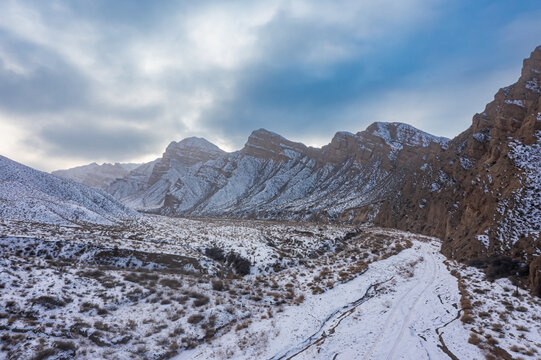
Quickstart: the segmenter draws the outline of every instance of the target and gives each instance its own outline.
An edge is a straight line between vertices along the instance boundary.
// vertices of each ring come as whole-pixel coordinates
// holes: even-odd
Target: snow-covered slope
[[[233,153],[225,153],[202,139],[188,139],[169,145],[163,157],[154,167],[145,185],[138,179],[125,178],[112,184],[108,191],[129,205],[139,209],[152,210],[169,215],[220,216],[284,219],[310,219],[327,218],[349,220],[356,218],[360,221],[370,220],[377,212],[379,204],[394,193],[407,169],[422,161],[423,155],[446,146],[447,139],[432,136],[405,124],[395,123],[375,123],[365,131],[354,134],[343,132],[337,133],[330,144],[318,149],[290,141],[279,135],[263,129],[256,130],[252,133],[243,149]]]
[[[128,163],[116,163],[114,164],[106,163],[99,165],[95,162],[90,164],[63,170],[57,170],[52,172],[53,175],[68,179],[71,179],[85,185],[104,189],[111,184],[114,180],[125,177],[131,171],[140,166],[140,164]]]
[[[16,220],[33,222],[66,224],[75,223],[112,224],[123,220],[137,218],[139,214],[128,208],[103,191],[91,188],[67,179],[63,179],[28,167],[13,161],[0,155],[0,220]]]

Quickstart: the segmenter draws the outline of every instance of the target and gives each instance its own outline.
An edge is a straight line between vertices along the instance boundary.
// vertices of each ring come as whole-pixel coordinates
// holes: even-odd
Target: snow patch
[[[469,159],[465,157],[460,157],[459,162],[460,160],[460,163],[463,168],[463,169],[468,170],[472,168],[473,166],[473,164],[470,159]]]
[[[512,104],[522,107],[524,107],[524,104],[522,100],[505,100],[505,103],[508,104]]]
[[[476,237],[478,241],[480,241],[485,247],[488,250],[490,244],[488,235],[477,235]]]

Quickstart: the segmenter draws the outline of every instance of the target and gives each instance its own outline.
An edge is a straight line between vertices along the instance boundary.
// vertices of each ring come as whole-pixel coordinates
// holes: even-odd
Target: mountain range
[[[380,203],[393,194],[409,172],[422,166],[429,154],[447,146],[448,139],[433,136],[405,124],[395,123],[375,123],[357,134],[338,132],[329,144],[321,148],[313,148],[286,139],[279,135],[263,129],[252,132],[242,150],[231,153],[225,153],[204,139],[190,138],[170,144],[160,160],[146,168],[146,177],[140,177],[143,168],[138,169],[123,179],[114,182],[106,190],[133,208],[168,215],[176,215],[320,221],[329,220],[364,222],[374,217]],[[361,212],[357,210],[368,207]]]
[[[161,158],[139,166],[106,187],[107,192],[134,209],[174,216],[244,218],[354,223],[368,223],[436,236],[443,240],[442,250],[446,255],[460,260],[510,258],[521,267],[529,267],[529,283],[534,292],[541,294],[541,249],[539,235],[541,228],[541,47],[537,47],[524,62],[520,78],[515,84],[499,90],[483,112],[475,115],[470,128],[451,140],[434,136],[403,123],[375,123],[359,133],[337,132],[328,145],[318,148],[309,147],[263,129],[252,132],[243,149],[228,154],[203,138],[189,138],[169,144]]]

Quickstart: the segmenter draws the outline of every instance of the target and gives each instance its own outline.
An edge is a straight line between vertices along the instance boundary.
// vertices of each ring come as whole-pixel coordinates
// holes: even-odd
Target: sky
[[[336,131],[360,132],[375,121],[404,122],[438,136],[454,137],[469,126],[473,115],[482,111],[498,89],[516,81],[524,59],[541,43],[541,1],[537,0],[399,0],[327,0],[309,1],[277,0],[190,1],[82,0],[21,1],[1,0],[0,8],[0,154],[41,170],[48,171],[95,162],[144,162],[160,157],[168,143],[192,136],[203,137],[229,152],[241,149],[252,130],[264,128],[308,145],[321,146],[329,142]]]

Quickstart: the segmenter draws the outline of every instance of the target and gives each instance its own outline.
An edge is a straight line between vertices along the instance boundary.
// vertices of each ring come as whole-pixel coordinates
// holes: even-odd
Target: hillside
[[[6,220],[58,224],[101,224],[110,225],[124,220],[138,218],[139,214],[128,208],[103,191],[91,188],[73,181],[57,177],[28,167],[0,155],[0,219]]]

